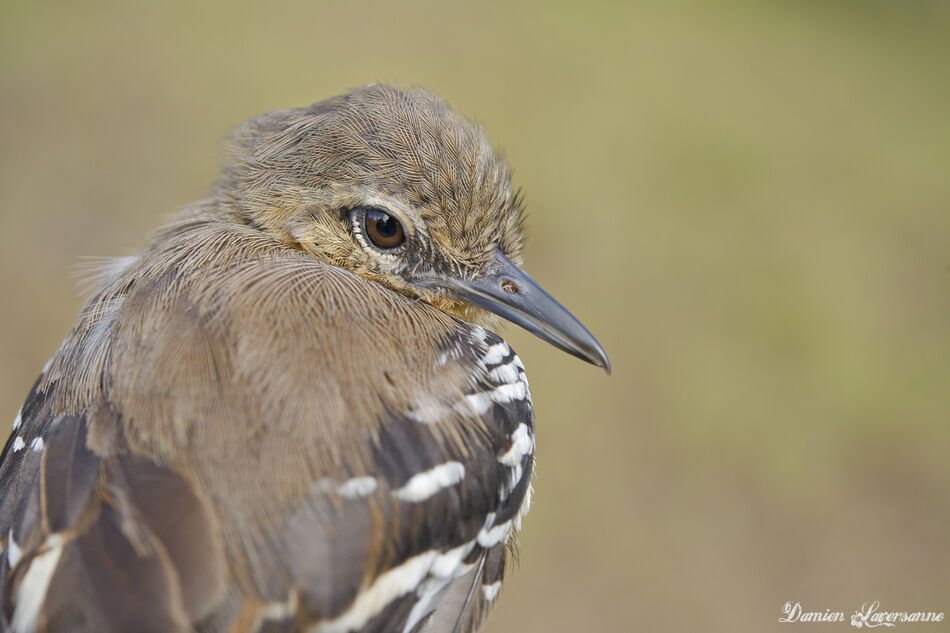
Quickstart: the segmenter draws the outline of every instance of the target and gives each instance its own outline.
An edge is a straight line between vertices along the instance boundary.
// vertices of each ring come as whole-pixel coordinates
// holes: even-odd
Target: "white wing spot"
[[[475,564],[465,564],[461,561],[468,555],[475,546],[475,541],[474,540],[440,554],[434,560],[427,576],[416,591],[419,598],[408,615],[403,633],[415,630],[416,625],[430,612],[430,606],[433,600],[456,578],[463,576],[473,568]]]
[[[510,352],[510,348],[507,343],[501,342],[493,345],[488,349],[482,359],[482,362],[486,365],[492,365],[500,363]]]
[[[475,545],[475,541],[473,540],[462,545],[447,551],[439,555],[433,562],[430,573],[436,576],[447,578],[455,578],[465,574],[475,565],[471,564],[466,565],[462,563],[463,559],[471,552]]]
[[[520,381],[515,383],[501,385],[489,393],[492,400],[500,404],[504,404],[512,401],[525,399],[527,394],[527,385]]]
[[[10,568],[14,568],[20,560],[22,552],[20,548],[14,539],[11,528],[8,533],[7,546],[7,561]]]
[[[526,400],[530,403],[530,394],[525,380],[521,380],[517,382],[501,385],[490,391],[466,395],[464,399],[455,404],[453,408],[460,414],[480,416],[488,411],[492,403],[505,404],[517,400]]]
[[[286,619],[294,616],[298,606],[298,593],[296,588],[292,588],[290,592],[287,600],[283,602],[277,601],[266,603],[261,607],[259,613],[260,617],[266,620],[277,620]]]
[[[17,599],[11,623],[11,627],[14,633],[32,633],[36,628],[40,612],[46,597],[51,579],[63,550],[63,542],[59,534],[54,534],[49,537],[44,545],[47,550],[34,558],[30,564],[24,576],[17,593]]]
[[[497,544],[503,540],[507,541],[512,522],[510,519],[499,525],[492,527],[496,517],[496,513],[490,512],[487,516],[483,527],[480,531],[476,539],[479,545],[487,549]]]
[[[353,478],[343,483],[337,488],[337,492],[342,496],[348,498],[357,498],[369,496],[377,489],[377,480],[373,477],[366,476]]]
[[[40,437],[35,437],[31,443],[30,448],[35,452],[41,452],[44,448],[45,444],[43,439]]]
[[[454,407],[459,414],[468,415],[474,415],[479,416],[487,412],[491,405],[491,397],[486,393],[478,393],[468,395]]]
[[[407,617],[401,633],[409,633],[414,630],[417,624],[428,614],[433,613],[430,609],[430,604],[435,597],[448,586],[451,580],[430,575],[426,577],[419,587],[416,591],[418,598]]]
[[[449,461],[417,474],[410,478],[406,484],[393,492],[394,496],[401,500],[411,502],[420,502],[430,497],[443,489],[461,482],[465,475],[465,469],[463,464],[457,461]]]
[[[500,365],[494,369],[490,371],[488,377],[495,382],[500,383],[513,383],[519,380],[519,370],[512,362],[504,365]]]
[[[526,424],[521,423],[511,435],[512,444],[508,451],[497,459],[499,462],[507,466],[512,466],[520,465],[524,457],[534,450],[535,440]]]
[[[338,617],[332,620],[321,622],[313,631],[317,633],[345,633],[360,629],[372,618],[379,613],[394,600],[416,589],[427,575],[438,552],[430,550],[409,559],[400,565],[387,571],[376,578],[373,584],[359,592],[349,608]]]
[[[506,499],[517,486],[521,480],[523,475],[523,466],[519,463],[514,466],[509,468],[509,478],[507,484],[503,484],[500,494],[502,499]]]
[[[467,337],[472,343],[488,343],[490,336],[488,330],[478,325],[472,324],[471,335]]]
[[[12,430],[16,430],[21,426],[22,422],[22,409],[18,411],[18,412],[12,426]]]
[[[25,447],[25,443],[21,436],[18,435],[14,440],[12,448],[13,452],[17,452],[21,450]]]
[[[501,586],[501,581],[497,581],[493,583],[488,585],[482,585],[482,592],[485,599],[489,601],[493,601],[497,596],[500,590]]]
[[[490,528],[483,528],[479,533],[477,538],[478,544],[487,549],[494,546],[503,541],[506,541],[510,533],[512,521],[508,520],[501,524]]]

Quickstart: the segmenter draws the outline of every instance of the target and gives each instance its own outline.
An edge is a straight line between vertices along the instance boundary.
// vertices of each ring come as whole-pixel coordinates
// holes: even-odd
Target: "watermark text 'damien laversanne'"
[[[882,610],[879,601],[864,602],[850,617],[850,625],[857,628],[892,627],[905,623],[943,622],[945,618],[944,612],[924,611],[890,611]],[[807,610],[798,602],[786,602],[782,609],[783,616],[778,618],[779,622],[830,623],[846,621],[845,612],[828,609],[822,611],[815,611]]]

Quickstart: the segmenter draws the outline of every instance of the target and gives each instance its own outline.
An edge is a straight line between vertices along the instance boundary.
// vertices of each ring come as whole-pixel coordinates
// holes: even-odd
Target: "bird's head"
[[[594,336],[518,267],[524,242],[523,211],[518,192],[512,191],[508,166],[503,156],[491,146],[481,127],[459,115],[442,100],[423,90],[404,91],[378,83],[304,108],[274,111],[246,122],[234,135],[232,157],[219,183],[217,196],[245,222],[322,260],[375,281],[409,297],[421,299],[472,322],[491,326],[497,315],[518,324],[560,348],[609,371],[608,358]]]

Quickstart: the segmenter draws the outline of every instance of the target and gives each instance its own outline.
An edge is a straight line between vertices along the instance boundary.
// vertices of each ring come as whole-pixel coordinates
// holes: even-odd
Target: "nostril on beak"
[[[519,286],[513,281],[509,279],[503,279],[501,283],[501,287],[505,292],[513,294],[520,292]]]

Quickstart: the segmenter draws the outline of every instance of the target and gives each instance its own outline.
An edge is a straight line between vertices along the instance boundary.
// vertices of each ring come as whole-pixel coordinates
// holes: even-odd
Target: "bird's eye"
[[[373,245],[383,250],[393,249],[403,244],[406,238],[403,226],[397,218],[381,210],[373,208],[366,208],[363,223],[364,233]]]

